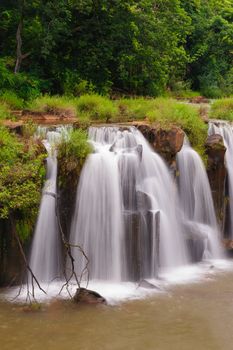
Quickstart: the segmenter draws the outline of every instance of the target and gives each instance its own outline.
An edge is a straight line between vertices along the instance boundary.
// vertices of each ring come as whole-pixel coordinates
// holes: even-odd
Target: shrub
[[[24,225],[24,234],[22,238],[26,239],[28,234],[32,232],[33,227],[37,214],[41,196],[41,187],[45,172],[43,162],[45,155],[32,140],[24,142],[23,139],[19,139],[16,135],[12,134],[4,127],[0,127],[0,161],[1,165],[0,172],[0,219],[7,219],[12,215]]]
[[[136,98],[132,99],[121,99],[115,103],[117,104],[119,110],[119,114],[124,116],[124,119],[129,120],[127,121],[134,120],[141,120],[145,119],[148,113],[151,109],[153,104],[152,99],[139,98]]]
[[[63,114],[69,117],[73,117],[76,116],[76,109],[75,104],[73,99],[69,99],[68,97],[64,96],[51,96],[45,95],[42,97],[40,97],[31,102],[29,106],[28,107],[29,109],[35,112],[42,112],[56,114]]]
[[[14,74],[12,70],[8,69],[7,63],[5,59],[0,59],[0,90],[6,90],[11,91],[21,99],[26,100],[31,100],[39,96],[40,94],[40,86],[41,82],[36,78],[31,75],[28,75],[24,73],[20,73]]]
[[[14,92],[9,90],[5,90],[0,96],[0,101],[7,105],[9,108],[14,109],[23,109],[25,104],[23,100],[19,97]]]
[[[12,117],[12,116],[9,110],[5,104],[0,104],[0,120],[11,119]]]
[[[112,101],[106,97],[101,96],[96,94],[91,94],[93,95],[83,95],[77,99],[76,106],[77,106],[78,116],[82,119],[86,119],[90,118],[92,120],[96,120],[106,122],[113,120],[117,113],[117,108],[113,102],[114,101]]]
[[[91,147],[87,140],[88,136],[86,132],[80,129],[75,129],[70,132],[68,139],[66,138],[63,139],[58,148],[58,157],[66,159],[67,158],[75,158],[80,161],[83,162],[91,151]]]
[[[182,128],[187,135],[193,147],[203,156],[204,152],[204,144],[207,134],[207,126],[200,117],[199,113],[198,108],[184,103],[180,103],[172,99],[157,98],[153,102],[153,109],[148,113],[148,117],[151,122],[157,122],[164,127],[166,127],[172,124],[176,125]]]
[[[210,118],[217,119],[221,119],[226,120],[233,121],[233,97],[229,98],[225,98],[214,101],[211,107],[211,109]]]

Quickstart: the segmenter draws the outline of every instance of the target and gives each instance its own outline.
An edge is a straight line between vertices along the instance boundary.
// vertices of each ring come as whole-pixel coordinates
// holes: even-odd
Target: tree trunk
[[[14,72],[15,74],[19,72],[22,61],[22,40],[21,35],[23,23],[23,19],[21,15],[20,21],[18,26],[16,35],[17,45],[17,56],[15,68]]]

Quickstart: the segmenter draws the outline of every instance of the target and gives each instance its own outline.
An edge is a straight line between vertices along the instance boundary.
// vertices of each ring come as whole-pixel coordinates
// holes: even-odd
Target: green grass
[[[76,100],[77,113],[79,118],[87,120],[88,119],[96,121],[108,122],[114,119],[116,116],[118,112],[117,106],[115,105],[113,101],[106,97],[95,94],[87,95],[83,95]]]
[[[8,108],[5,104],[1,104],[1,101],[0,104],[0,120],[13,119],[13,117],[10,112]]]
[[[39,112],[53,113],[57,114],[66,111],[73,111],[69,113],[77,116],[77,122],[88,124],[92,122],[113,123],[119,122],[142,121],[152,123],[156,123],[158,127],[169,128],[173,125],[177,125],[183,129],[189,138],[192,145],[199,153],[203,154],[203,147],[207,133],[207,127],[200,116],[199,107],[189,105],[185,103],[178,102],[174,99],[170,98],[165,98],[148,99],[139,97],[137,98],[124,98],[117,100],[112,100],[106,97],[95,94],[85,94],[78,98],[73,97],[59,96],[49,97],[51,96],[45,96],[38,98],[31,103],[30,109]]]
[[[76,106],[74,100],[65,96],[51,96],[45,95],[42,97],[40,97],[34,100],[28,105],[28,109],[35,112],[42,112],[47,113],[56,114],[58,115],[63,114],[68,117],[72,117],[76,116]]]
[[[184,130],[188,137],[193,147],[203,156],[204,152],[204,146],[205,140],[207,136],[207,126],[201,118],[200,116],[198,107],[183,103],[178,102],[172,99],[158,98],[153,101],[153,109],[151,109],[147,115],[148,118],[151,123],[158,123],[162,128],[168,128],[172,125],[178,126]]]
[[[0,98],[0,102],[6,105],[11,109],[14,109],[19,110],[24,108],[25,104],[24,100],[18,97],[14,92],[6,90],[2,94],[1,92]]]
[[[233,121],[233,97],[228,97],[230,98],[225,98],[214,101],[211,107],[210,118],[215,119],[220,119],[224,120]]]

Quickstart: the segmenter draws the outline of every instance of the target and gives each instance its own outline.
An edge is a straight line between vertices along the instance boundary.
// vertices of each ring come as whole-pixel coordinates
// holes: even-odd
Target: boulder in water
[[[149,282],[144,279],[145,280],[141,280],[139,284],[139,287],[147,289],[154,289],[161,290],[161,288],[157,286],[156,285]]]
[[[76,303],[93,304],[107,304],[106,299],[96,292],[85,288],[78,288],[73,298],[73,299]]]

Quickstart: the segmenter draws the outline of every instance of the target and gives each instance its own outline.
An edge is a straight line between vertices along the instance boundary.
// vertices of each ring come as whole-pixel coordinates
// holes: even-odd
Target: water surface
[[[1,350],[22,349],[35,350],[44,349],[48,350],[52,349],[61,350],[65,349],[98,350],[110,349],[145,350],[220,350],[233,348],[233,272],[227,271],[220,274],[206,276],[204,282],[172,286],[167,293],[160,293],[146,299],[130,301],[113,306],[101,306],[97,307],[64,305],[59,302],[53,303],[40,312],[29,313],[22,311],[22,306],[0,302],[0,328]]]

